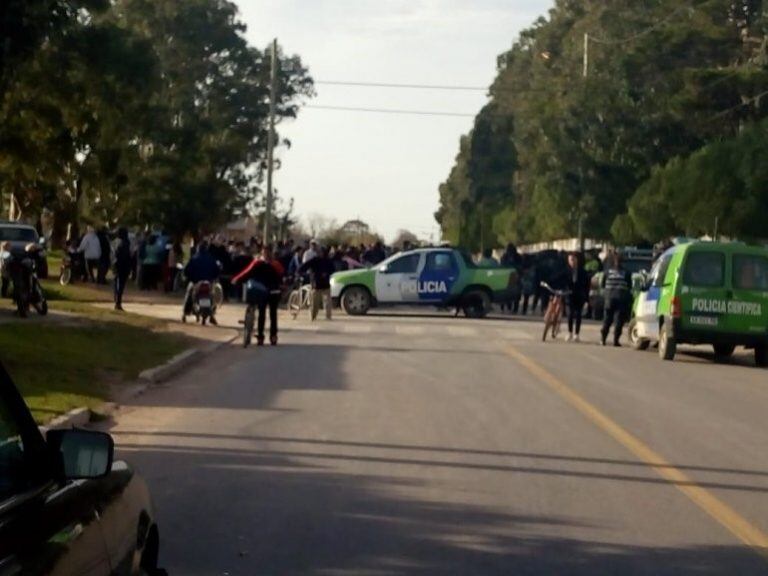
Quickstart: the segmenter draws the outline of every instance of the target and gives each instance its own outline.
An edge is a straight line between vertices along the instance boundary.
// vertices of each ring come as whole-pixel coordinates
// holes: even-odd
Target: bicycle
[[[245,311],[244,320],[241,321],[244,327],[243,332],[243,347],[247,348],[251,343],[255,327],[256,309],[255,305],[247,304]]]
[[[552,339],[556,339],[559,333],[565,307],[564,302],[565,297],[570,295],[571,291],[559,290],[555,290],[545,282],[541,282],[540,286],[547,290],[551,295],[544,317],[544,330],[542,336],[542,342],[546,341],[548,332],[551,332]]]
[[[301,310],[308,310],[311,306],[312,290],[310,284],[301,284],[301,280],[294,283],[294,287],[289,296],[288,301],[288,308],[294,320],[297,318]]]

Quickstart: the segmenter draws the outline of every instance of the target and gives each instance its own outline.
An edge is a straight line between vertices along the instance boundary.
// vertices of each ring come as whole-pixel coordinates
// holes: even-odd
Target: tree
[[[758,97],[768,89],[768,53],[765,32],[766,17],[756,1],[712,0],[692,4],[678,0],[653,0],[640,6],[628,0],[587,0],[583,2],[559,0],[547,16],[522,33],[512,49],[498,58],[498,74],[490,90],[490,103],[479,112],[472,132],[461,139],[459,154],[448,179],[440,188],[440,210],[435,214],[448,240],[474,248],[489,242],[550,240],[576,234],[581,223],[587,236],[602,238],[630,237],[638,233],[626,218],[631,197],[652,175],[652,167],[690,154],[709,143],[734,137],[743,127],[767,116],[766,98]],[[582,77],[584,34],[589,33],[589,75]],[[492,235],[488,235],[488,212],[492,213]]]
[[[57,229],[80,218],[107,224],[157,225],[176,235],[210,232],[232,218],[258,209],[266,159],[270,76],[269,53],[247,45],[236,6],[227,0],[49,0],[7,0],[0,5],[0,22],[5,38],[0,53],[0,193],[15,196],[27,217],[38,219],[44,207],[53,211]],[[302,100],[313,95],[313,83],[299,57],[281,54],[276,106],[279,120],[296,117]],[[278,138],[278,145],[290,144]]]

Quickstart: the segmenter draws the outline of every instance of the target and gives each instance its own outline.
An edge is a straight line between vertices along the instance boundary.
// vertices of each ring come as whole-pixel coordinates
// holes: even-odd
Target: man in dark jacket
[[[629,314],[632,300],[632,278],[631,273],[623,268],[620,255],[616,254],[613,259],[613,263],[604,273],[601,284],[604,290],[605,306],[605,314],[601,334],[601,343],[605,347],[612,324],[615,324],[613,344],[617,347],[621,347],[620,340],[623,328]]]
[[[336,271],[332,260],[328,255],[327,249],[323,247],[319,249],[318,255],[301,266],[298,271],[299,275],[309,271],[312,290],[312,304],[311,317],[312,321],[316,320],[319,309],[322,302],[325,309],[326,319],[331,321],[332,317],[332,305],[330,293],[330,278]]]
[[[128,235],[128,231],[124,228],[119,228],[117,235],[117,245],[115,251],[114,280],[114,292],[115,310],[122,311],[122,299],[126,284],[131,273],[132,265],[132,259],[130,247],[130,240]]]
[[[102,227],[97,233],[97,235],[101,250],[101,255],[99,261],[97,276],[97,283],[103,285],[107,284],[106,278],[111,262],[111,249],[108,232],[106,228]]]
[[[251,280],[259,284],[262,289],[267,293],[266,297],[258,300],[257,345],[263,346],[265,338],[266,308],[269,307],[270,323],[270,342],[274,347],[278,342],[278,311],[281,295],[281,286],[285,270],[279,260],[274,259],[271,248],[267,245],[262,250],[260,257],[256,257],[231,280],[233,285],[247,284]]]

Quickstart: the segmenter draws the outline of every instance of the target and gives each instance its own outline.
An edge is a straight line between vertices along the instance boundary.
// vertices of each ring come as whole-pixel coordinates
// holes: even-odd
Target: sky
[[[307,105],[398,109],[476,114],[488,100],[485,92],[392,89],[325,85],[320,81],[341,81],[488,87],[496,75],[496,57],[510,48],[520,32],[549,10],[554,0],[237,0],[250,43],[264,48],[276,37],[286,54],[299,54],[317,83],[317,95]],[[275,177],[275,186],[282,198],[294,198],[296,211],[304,220],[316,213],[341,223],[357,217],[371,225],[372,229],[391,241],[400,229],[408,229],[424,240],[439,241],[439,227],[432,216],[439,206],[438,187],[447,177],[459,148],[459,137],[471,130],[473,118],[381,114],[302,108],[297,119],[279,125],[279,133],[291,140],[292,147],[278,150],[281,166]]]

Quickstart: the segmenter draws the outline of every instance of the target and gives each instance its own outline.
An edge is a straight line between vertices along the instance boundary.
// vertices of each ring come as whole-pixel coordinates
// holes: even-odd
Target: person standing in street
[[[274,257],[270,245],[265,245],[262,249],[260,256],[253,258],[251,262],[232,279],[233,286],[252,280],[260,284],[268,293],[267,299],[258,300],[257,345],[263,346],[265,339],[266,309],[269,308],[270,324],[270,343],[273,347],[278,344],[278,310],[281,297],[281,285],[285,270],[282,264]]]
[[[589,277],[582,265],[580,255],[574,252],[568,255],[568,279],[567,288],[570,292],[568,299],[568,329],[569,333],[567,339],[569,341],[579,342],[582,319],[582,314],[585,303],[588,298],[589,288]]]
[[[613,262],[604,273],[601,283],[605,293],[605,313],[601,333],[601,344],[605,347],[613,323],[614,331],[613,346],[621,347],[620,340],[624,324],[626,323],[631,303],[632,295],[631,291],[632,285],[631,273],[623,268],[620,255],[616,253],[613,258]]]
[[[123,312],[122,301],[125,288],[131,273],[132,265],[131,245],[127,229],[119,228],[117,236],[118,236],[117,243],[115,250],[114,279],[114,294],[115,310]]]
[[[311,318],[314,322],[317,317],[321,303],[324,307],[327,321],[332,319],[332,305],[330,291],[330,279],[335,271],[334,263],[328,255],[327,250],[323,247],[321,247],[317,256],[304,264],[299,269],[299,275],[309,271],[312,290],[312,297]]]
[[[302,255],[302,265],[307,263],[313,259],[318,256],[319,252],[318,245],[319,247],[317,240],[311,240],[309,247]]]
[[[82,239],[79,246],[78,251],[82,253],[85,259],[87,272],[90,282],[95,283],[97,278],[94,271],[98,271],[101,257],[101,243],[93,227],[88,225],[86,233]]]
[[[100,254],[97,277],[97,283],[103,285],[107,284],[106,278],[111,264],[112,252],[108,232],[106,227],[101,227],[97,233],[97,236],[99,240],[101,254]]]
[[[482,252],[482,256],[478,262],[478,266],[482,268],[499,268],[499,262],[493,257],[493,249],[487,248]]]

